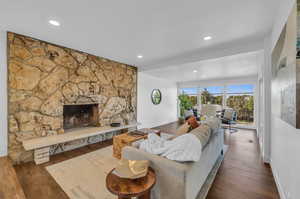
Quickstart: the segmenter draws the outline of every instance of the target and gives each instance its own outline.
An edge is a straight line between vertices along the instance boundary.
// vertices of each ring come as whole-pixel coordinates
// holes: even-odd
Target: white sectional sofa
[[[122,152],[122,157],[127,159],[136,160],[150,160],[150,166],[155,170],[157,178],[157,182],[151,193],[153,199],[196,199],[199,192],[207,177],[214,166],[216,162],[219,157],[223,152],[224,140],[224,130],[219,128],[215,130],[209,142],[205,147],[202,152],[201,158],[198,162],[194,162],[182,163],[166,159],[166,158],[148,153],[138,149],[134,147],[125,147]]]

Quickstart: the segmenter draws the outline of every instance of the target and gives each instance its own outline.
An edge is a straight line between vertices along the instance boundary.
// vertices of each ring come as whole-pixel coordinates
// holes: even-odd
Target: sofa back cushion
[[[211,136],[211,129],[208,125],[204,124],[205,125],[200,125],[200,126],[192,130],[190,133],[194,135],[200,140],[202,147],[202,149],[206,146],[209,141],[209,140]]]
[[[191,128],[191,127],[187,122],[185,123],[179,127],[176,131],[175,135],[168,138],[168,140],[172,140],[178,137],[179,136],[183,135],[189,132]]]
[[[179,127],[176,131],[176,135],[182,135],[189,132],[191,126],[186,122],[187,123],[185,123]]]

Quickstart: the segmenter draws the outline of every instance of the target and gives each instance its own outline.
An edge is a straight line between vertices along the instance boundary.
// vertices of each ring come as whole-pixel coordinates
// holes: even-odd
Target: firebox
[[[64,105],[63,110],[63,125],[64,129],[79,128],[81,127],[98,126],[99,122],[98,119],[98,104],[81,104],[79,105]]]

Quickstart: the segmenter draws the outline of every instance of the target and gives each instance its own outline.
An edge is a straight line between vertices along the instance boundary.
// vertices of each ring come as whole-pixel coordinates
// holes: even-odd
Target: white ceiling
[[[39,0],[1,0],[0,11],[0,30],[7,30],[31,36],[54,43],[77,49],[100,56],[106,57],[114,60],[144,68],[160,67],[168,65],[181,64],[194,61],[261,49],[264,37],[271,27],[275,13],[277,0],[228,0],[224,1],[216,0],[95,0],[53,0],[49,1]],[[54,19],[61,22],[61,27],[54,27],[48,24],[48,19]],[[203,37],[208,35],[213,36],[213,41],[203,41]],[[142,54],[144,59],[137,59],[137,54]]]
[[[147,74],[158,77],[168,79],[175,82],[203,81],[209,80],[232,79],[246,77],[244,78],[253,77],[257,77],[259,71],[259,67],[261,67],[263,59],[262,60],[263,51],[254,52],[246,53],[215,59],[178,65],[145,71]]]

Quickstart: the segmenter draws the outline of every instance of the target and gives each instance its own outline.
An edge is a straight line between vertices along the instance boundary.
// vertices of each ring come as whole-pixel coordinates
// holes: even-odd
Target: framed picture
[[[274,99],[272,103],[272,112],[275,116],[280,118],[292,126],[296,128],[300,128],[300,69],[300,33],[299,24],[296,22],[300,20],[299,11],[300,7],[296,4],[293,8],[285,25],[282,30],[279,38],[273,50],[272,55],[272,98]],[[299,0],[297,2],[299,6]]]

